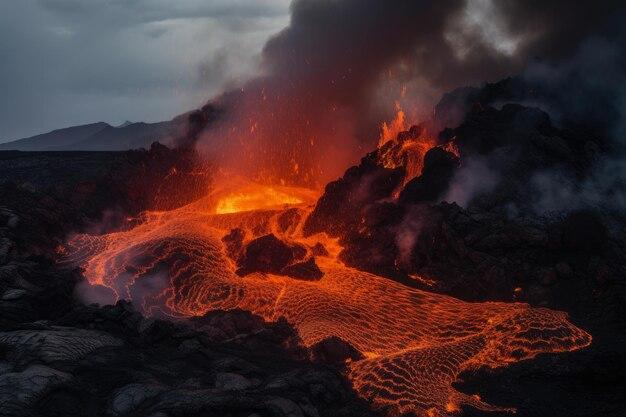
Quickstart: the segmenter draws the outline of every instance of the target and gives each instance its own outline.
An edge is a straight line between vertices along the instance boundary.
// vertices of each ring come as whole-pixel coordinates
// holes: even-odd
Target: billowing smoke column
[[[559,1],[423,0],[294,0],[291,6],[290,25],[266,43],[262,56],[262,75],[248,82],[239,89],[225,93],[213,101],[212,105],[224,110],[224,115],[200,136],[200,148],[229,170],[267,182],[306,185],[321,185],[338,174],[375,142],[380,122],[389,119],[396,101],[400,101],[413,117],[425,116],[440,93],[453,87],[492,80],[521,71],[533,56],[550,63],[557,63],[569,57],[583,40],[594,34],[609,34],[611,26],[607,22],[620,1],[563,3]]]

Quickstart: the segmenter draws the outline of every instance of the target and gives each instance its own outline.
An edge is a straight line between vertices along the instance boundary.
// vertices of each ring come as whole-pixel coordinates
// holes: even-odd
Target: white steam
[[[489,166],[489,162],[487,158],[477,156],[466,159],[453,178],[447,193],[443,200],[449,202],[456,202],[460,207],[465,207],[476,197],[482,194],[485,194],[493,190],[500,180],[498,173]]]

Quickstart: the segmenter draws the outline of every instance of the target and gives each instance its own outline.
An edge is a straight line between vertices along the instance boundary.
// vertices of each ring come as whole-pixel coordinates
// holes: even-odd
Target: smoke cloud
[[[571,174],[557,170],[535,172],[532,177],[530,183],[534,195],[533,208],[537,214],[556,213],[568,212],[583,209],[597,209],[604,213],[623,213],[626,209],[626,160],[617,158],[601,159],[588,176],[581,181],[574,180]]]
[[[396,246],[398,250],[399,259],[403,264],[410,265],[412,260],[411,257],[414,249],[423,231],[425,218],[428,218],[428,212],[422,207],[417,206],[412,208],[404,217],[397,230],[395,238]]]
[[[449,202],[454,202],[463,207],[467,207],[470,202],[476,197],[489,192],[493,190],[500,180],[500,174],[495,171],[486,157],[475,156],[462,160],[461,166],[456,173],[452,180],[447,193],[443,200]]]
[[[424,117],[441,93],[459,85],[482,83],[520,72],[534,56],[553,66],[571,57],[581,42],[592,36],[610,35],[618,1],[593,2],[585,1],[564,5],[561,1],[481,0],[404,0],[391,2],[382,0],[295,0],[291,6],[291,20],[289,26],[268,41],[263,50],[261,74],[238,89],[222,94],[212,103],[226,110],[226,115],[201,137],[200,148],[234,171],[264,180],[319,185],[336,176],[375,142],[379,122],[390,119],[396,101],[401,103],[412,117]]]

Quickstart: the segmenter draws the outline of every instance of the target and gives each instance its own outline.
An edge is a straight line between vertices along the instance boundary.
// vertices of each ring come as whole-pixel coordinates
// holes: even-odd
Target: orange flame
[[[392,169],[403,166],[406,170],[406,174],[402,185],[421,174],[423,167],[423,162],[425,154],[432,148],[436,146],[436,142],[428,132],[424,129],[416,127],[417,131],[414,134],[407,126],[404,112],[396,101],[396,108],[397,112],[393,121],[388,124],[385,121],[381,126],[381,133],[378,150],[379,154],[379,160],[384,167]]]
[[[398,134],[403,131],[407,130],[405,119],[405,113],[401,108],[398,102],[396,102],[396,114],[393,120],[388,124],[387,122],[383,122],[381,126],[381,132],[378,146],[381,147],[385,144],[391,140],[395,140]]]

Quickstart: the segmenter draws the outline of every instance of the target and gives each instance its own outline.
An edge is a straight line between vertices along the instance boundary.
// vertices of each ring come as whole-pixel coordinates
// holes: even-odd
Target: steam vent
[[[19,2],[0,5],[1,52],[0,145],[0,417],[505,417],[626,417],[626,158],[626,62],[625,7],[620,1],[541,2],[478,0],[439,1],[321,0],[114,2],[96,0],[88,5],[70,1]]]

